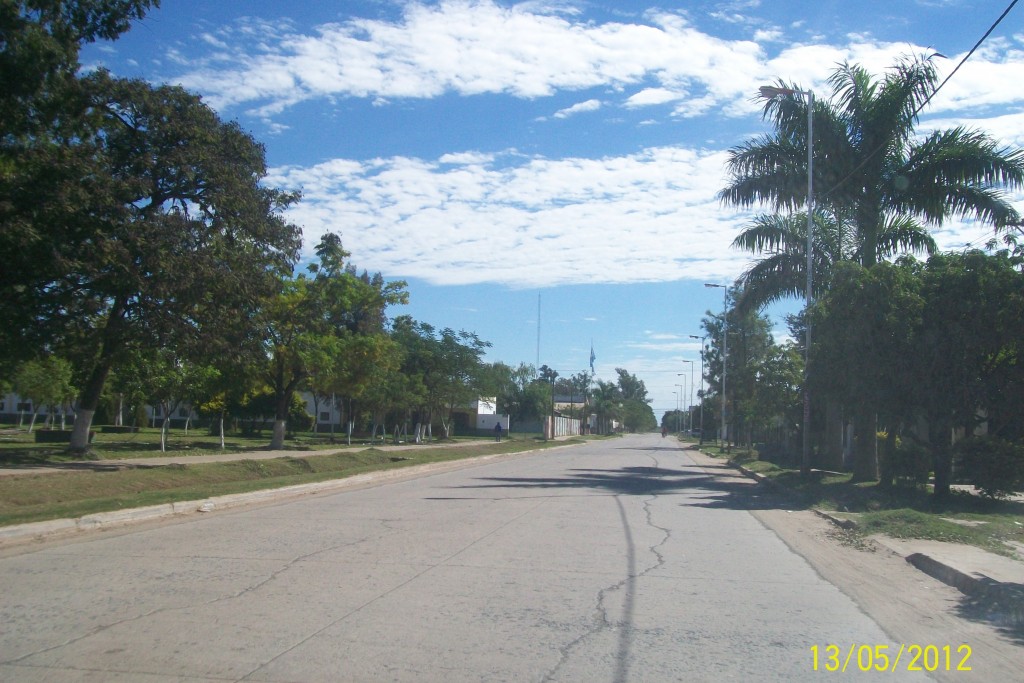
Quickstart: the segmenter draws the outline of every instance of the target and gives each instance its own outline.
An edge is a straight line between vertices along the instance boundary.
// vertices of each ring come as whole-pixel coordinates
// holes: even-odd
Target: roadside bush
[[[965,479],[987,496],[993,498],[1003,497],[1018,491],[1024,491],[1024,445],[996,438],[984,437],[972,437],[960,442],[955,446],[956,461]]]
[[[907,439],[899,439],[893,454],[892,472],[895,484],[901,487],[910,488],[927,485],[931,465],[931,455],[929,450],[920,444]]]

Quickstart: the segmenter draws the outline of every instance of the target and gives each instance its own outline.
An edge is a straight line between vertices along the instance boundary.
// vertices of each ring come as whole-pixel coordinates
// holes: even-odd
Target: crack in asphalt
[[[603,632],[618,629],[619,633],[615,675],[613,680],[617,683],[623,683],[628,680],[630,647],[637,580],[664,565],[666,560],[660,549],[671,537],[671,530],[654,524],[652,504],[658,500],[659,494],[652,494],[642,502],[646,526],[664,533],[659,543],[648,546],[647,551],[654,555],[657,561],[640,572],[636,573],[636,552],[632,534],[620,494],[615,494],[614,498],[618,507],[626,542],[627,571],[625,578],[598,591],[592,627],[559,649],[560,659],[541,680],[552,681],[580,644]],[[625,587],[625,592],[621,619],[615,621],[610,617],[606,599],[613,593]],[[660,468],[656,457],[648,456],[655,462],[654,468]]]
[[[291,646],[283,649],[272,657],[239,679],[241,681],[247,680],[278,659],[291,651],[371,605],[401,589],[439,567],[450,566],[450,561],[474,546],[522,518],[534,512],[548,501],[542,500],[523,512],[509,519],[482,535],[476,538],[438,562],[433,563],[402,582],[370,598],[320,629],[306,636]]]
[[[87,632],[60,643],[27,653],[16,658],[0,661],[4,664],[18,664],[32,657],[60,649],[119,626],[143,620],[155,615],[211,605],[240,598],[268,584],[300,562],[305,561],[317,555],[341,548],[357,545],[375,537],[369,534],[361,538],[337,544],[326,548],[322,548],[287,560],[284,565],[272,571],[262,579],[232,594],[219,596],[203,601],[173,606],[163,606],[146,612],[98,626]],[[230,559],[247,559],[245,558],[226,558]],[[376,537],[381,537],[379,532]],[[387,524],[381,524],[387,528]]]

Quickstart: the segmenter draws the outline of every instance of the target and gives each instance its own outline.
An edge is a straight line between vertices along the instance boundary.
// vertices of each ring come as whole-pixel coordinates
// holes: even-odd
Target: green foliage
[[[31,136],[54,124],[55,120],[65,116],[73,103],[67,96],[75,81],[74,77],[79,67],[78,55],[81,45],[99,40],[114,40],[129,29],[132,20],[141,19],[149,9],[160,6],[159,0],[4,0],[0,5],[0,88],[0,127],[8,143]]]
[[[628,431],[636,433],[640,432],[651,431],[657,428],[657,420],[650,405],[645,401],[633,398],[624,399],[622,406],[622,418],[623,424]]]
[[[993,186],[1019,187],[1024,181],[1024,154],[999,148],[989,136],[960,128],[935,132],[924,138],[915,134],[916,111],[932,93],[938,79],[932,56],[902,59],[879,80],[858,65],[842,64],[830,76],[831,100],[816,99],[812,113],[814,141],[808,139],[808,101],[803,95],[766,96],[763,114],[775,131],[730,150],[730,184],[719,193],[724,202],[745,207],[764,202],[784,214],[806,206],[807,152],[809,144],[818,163],[813,165],[818,207],[846,228],[838,240],[818,240],[822,252],[834,258],[846,258],[853,246],[851,258],[870,268],[881,258],[906,250],[934,250],[934,243],[923,228],[925,224],[939,225],[951,215],[974,216],[1001,228],[1017,223],[1021,218],[1009,201],[991,190]],[[797,257],[768,273],[782,292],[798,287],[797,271],[806,269]],[[798,239],[776,241],[794,256],[802,249]],[[741,246],[761,250],[772,242],[745,239]],[[816,259],[816,277],[828,278],[828,265]],[[771,300],[773,292],[761,287],[759,300]],[[803,92],[799,85],[779,82],[779,87]]]
[[[292,433],[299,432],[310,431],[314,424],[316,418],[308,413],[306,403],[297,395],[293,395],[290,402],[287,415],[288,424],[289,428]]]
[[[931,468],[931,453],[926,447],[910,439],[899,439],[892,455],[892,474],[896,485],[904,487],[922,487],[927,484]]]
[[[744,292],[730,289],[728,316],[728,348],[726,373],[727,413],[732,433],[750,444],[756,437],[768,440],[768,434],[779,434],[779,428],[794,429],[799,422],[803,363],[801,350],[793,344],[778,345],[773,339],[769,318],[741,304]],[[704,358],[706,389],[703,398],[705,428],[717,432],[721,413],[721,395],[724,349],[722,342],[724,327],[722,317],[709,311],[701,321],[709,343]]]
[[[40,359],[26,362],[21,365],[14,376],[13,388],[21,397],[29,399],[33,405],[33,421],[40,408],[46,406],[52,408],[65,405],[73,399],[75,391],[72,381],[72,370],[70,365],[65,359],[52,355],[48,355]]]
[[[1024,490],[1024,444],[1012,442],[992,437],[972,437],[959,442],[955,447],[956,456],[964,478],[987,496],[994,498],[1003,497]]]

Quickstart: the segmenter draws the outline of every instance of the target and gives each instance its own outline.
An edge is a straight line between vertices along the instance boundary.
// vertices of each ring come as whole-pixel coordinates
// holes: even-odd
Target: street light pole
[[[677,433],[681,433],[685,428],[685,420],[682,416],[682,412],[686,399],[685,376],[684,379],[684,384],[675,384],[674,386],[678,387],[681,391],[680,394],[679,409],[677,413]]]
[[[675,407],[677,414],[677,433],[679,429],[679,392],[674,391],[672,392],[675,397]],[[673,386],[679,386],[678,384]]]
[[[702,337],[695,335],[689,335],[690,338],[701,340],[701,348],[700,352],[702,369],[700,374],[701,382],[701,389],[698,393],[698,397],[702,398],[700,406],[700,425],[701,432],[699,445],[703,445],[703,405],[704,403],[702,393],[703,395],[704,367],[705,345],[706,337]]]
[[[812,231],[814,207],[813,184],[813,125],[814,93],[810,90],[803,91],[789,88],[762,86],[759,90],[761,96],[768,100],[781,95],[796,95],[807,96],[807,206],[805,322],[805,355],[803,403],[803,428],[801,470],[801,475],[805,477],[810,474],[811,465],[810,442],[810,393],[808,384],[811,341],[811,333],[810,310],[813,299],[812,291],[813,251]]]
[[[709,283],[705,283],[704,287],[711,288],[719,288],[723,289],[722,339],[722,373],[721,390],[722,394],[721,401],[722,405],[721,416],[721,423],[720,444],[724,450],[728,450],[726,446],[726,385],[727,363],[727,341],[728,335],[727,312],[727,297],[728,289],[725,285]]]
[[[690,423],[689,430],[692,437],[692,403],[694,387],[693,372],[695,362],[684,358],[681,363],[688,363],[691,365],[690,372],[689,389],[690,387],[690,396],[687,409],[687,413],[690,418]]]

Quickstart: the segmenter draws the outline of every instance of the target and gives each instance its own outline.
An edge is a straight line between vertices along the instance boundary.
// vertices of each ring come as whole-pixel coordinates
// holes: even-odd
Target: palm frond
[[[887,218],[879,232],[877,252],[879,256],[888,257],[907,252],[932,254],[937,251],[937,245],[928,231],[912,217],[900,215]]]

